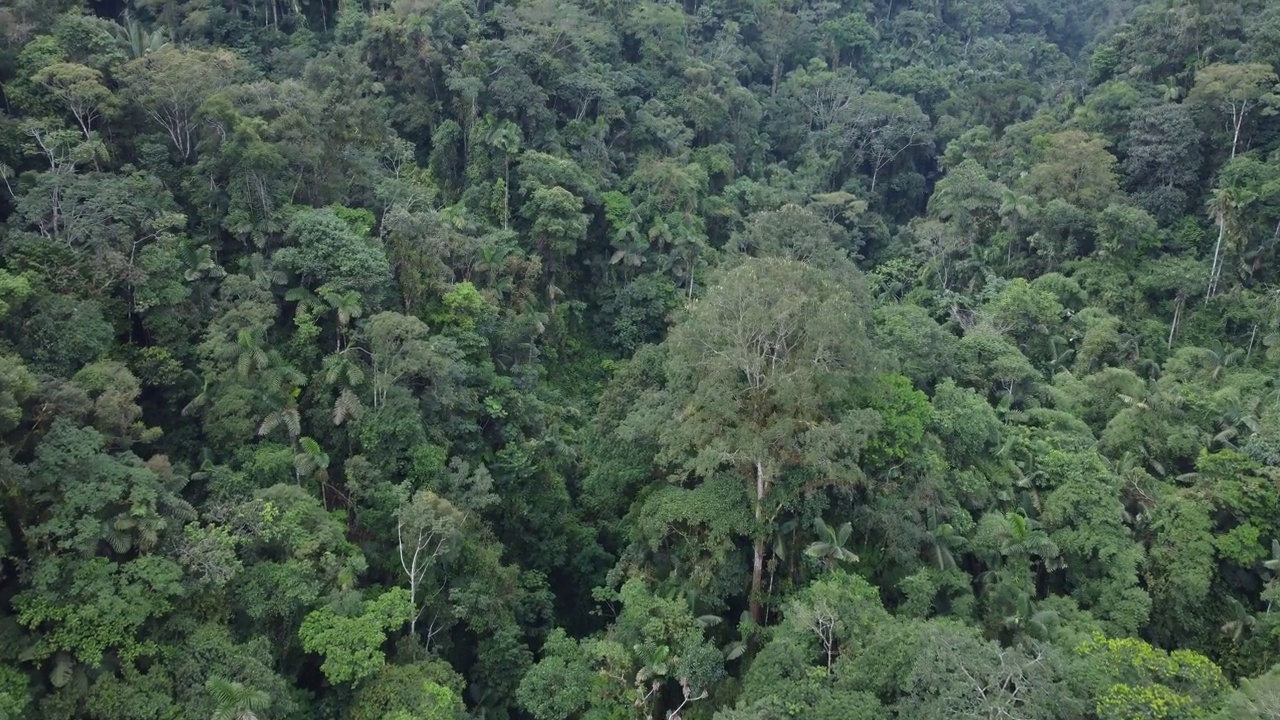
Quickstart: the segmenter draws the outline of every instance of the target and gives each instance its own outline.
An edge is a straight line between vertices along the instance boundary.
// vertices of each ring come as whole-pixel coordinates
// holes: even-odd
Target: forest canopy
[[[1280,479],[1280,3],[1250,0],[8,0],[0,19],[0,720],[933,720],[1263,720],[1280,712]]]

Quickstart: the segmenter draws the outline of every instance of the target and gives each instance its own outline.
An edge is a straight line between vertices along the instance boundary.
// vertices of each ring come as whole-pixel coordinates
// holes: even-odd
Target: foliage
[[[303,720],[931,718],[1250,718],[1276,715],[1280,576],[1280,10],[1265,1],[1063,0],[838,3],[381,0],[13,0],[0,7],[0,706],[0,718]]]
[[[386,633],[401,626],[412,615],[412,605],[403,589],[394,588],[367,603],[360,603],[356,609],[347,610],[341,615],[329,604],[307,614],[298,631],[304,649],[323,655],[325,660],[321,668],[330,683],[357,682],[376,673],[384,660],[380,650],[387,637]]]

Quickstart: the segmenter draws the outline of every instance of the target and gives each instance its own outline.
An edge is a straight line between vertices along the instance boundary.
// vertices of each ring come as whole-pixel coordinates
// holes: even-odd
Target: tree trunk
[[[1221,269],[1220,258],[1222,244],[1225,233],[1225,217],[1221,215],[1218,217],[1219,233],[1217,243],[1216,241],[1209,285],[1206,294],[1206,302],[1212,297],[1216,289]]]
[[[763,620],[762,607],[760,598],[763,590],[763,578],[765,541],[763,537],[756,539],[754,546],[751,585],[749,599],[749,607],[752,620],[756,625],[761,625]],[[763,505],[767,487],[763,465],[758,459],[755,463],[756,487],[755,515],[758,526],[763,524]]]
[[[749,604],[750,614],[753,622],[757,625],[763,625],[763,613],[760,598],[763,589],[764,539],[758,539],[755,543],[753,557],[752,577]]]
[[[1236,157],[1239,139],[1244,118],[1247,111],[1247,100],[1242,105],[1238,112],[1233,110],[1233,122],[1234,128],[1233,141],[1231,155],[1232,160]]]
[[[504,194],[503,221],[502,227],[506,231],[509,227],[510,199],[510,178],[509,165],[510,159],[507,155],[504,149]]]

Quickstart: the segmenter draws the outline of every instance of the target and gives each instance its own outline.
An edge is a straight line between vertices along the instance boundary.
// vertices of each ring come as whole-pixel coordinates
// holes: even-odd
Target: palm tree
[[[1143,393],[1139,396],[1132,396],[1122,393],[1116,394],[1127,407],[1120,412],[1135,414],[1146,427],[1154,426],[1159,427],[1180,417],[1183,400],[1178,394],[1170,389],[1167,383],[1162,383],[1157,380],[1148,380]],[[1136,448],[1144,457],[1148,466],[1155,475],[1163,477],[1166,473],[1166,467],[1152,451],[1147,442],[1143,442]]]
[[[492,241],[481,244],[479,248],[479,257],[474,261],[473,266],[475,270],[485,273],[488,284],[492,284],[498,271],[505,265],[507,256],[513,253],[513,248],[508,244]]]
[[[1051,355],[1048,368],[1051,374],[1059,370],[1066,369],[1068,364],[1072,361],[1075,351],[1068,346],[1070,341],[1066,338],[1058,335],[1049,336],[1050,351]]]
[[[167,521],[152,509],[145,506],[136,506],[129,511],[122,512],[111,522],[106,531],[106,541],[118,553],[123,553],[136,546],[141,551],[146,552],[152,549],[158,543],[160,534],[167,526]]]
[[[1216,188],[1211,191],[1211,197],[1206,203],[1206,208],[1211,219],[1217,224],[1219,232],[1215,246],[1209,281],[1205,299],[1210,300],[1217,291],[1224,262],[1222,252],[1224,239],[1235,232],[1240,210],[1252,202],[1257,197],[1250,192],[1231,188]]]
[[[623,278],[629,278],[633,269],[641,266],[645,261],[645,256],[650,248],[648,239],[641,230],[638,223],[635,219],[630,219],[628,223],[615,231],[611,244],[615,250],[608,260],[609,265],[624,267]]]
[[[793,544],[796,540],[798,534],[796,530],[799,524],[799,519],[791,518],[780,522],[774,525],[772,533],[771,548],[774,557],[779,559],[777,570],[782,570],[784,565],[786,574],[794,578],[796,568]]]
[[[218,677],[210,677],[205,686],[215,703],[215,710],[209,720],[262,720],[260,713],[270,706],[271,698],[266,692],[245,686],[241,683],[229,681]]]
[[[297,406],[297,397],[305,377],[293,367],[286,364],[273,354],[274,363],[263,373],[263,384],[274,391],[269,396],[275,406],[262,421],[256,433],[261,437],[280,427],[284,427],[291,443],[295,443],[301,432],[301,421]]]
[[[1035,520],[1020,513],[1005,513],[1005,524],[1000,530],[1000,554],[993,562],[994,568],[984,573],[981,577],[988,606],[1011,642],[1025,635],[1042,640],[1057,615],[1051,611],[1037,611],[1034,606],[1035,584],[1033,573],[1038,565],[1050,571],[1065,566],[1057,547]]]
[[[268,290],[274,285],[281,285],[288,282],[288,276],[286,272],[274,268],[266,258],[260,253],[254,253],[241,262],[241,272],[250,278],[253,283],[261,289]]]
[[[163,28],[159,28],[154,31],[149,31],[144,27],[126,10],[122,17],[122,22],[112,29],[117,42],[120,47],[129,53],[131,58],[138,58],[161,49],[169,45],[169,40]]]
[[[263,371],[268,367],[270,358],[264,347],[265,341],[265,331],[262,327],[242,328],[237,334],[235,346],[233,350],[235,359],[234,364],[241,379],[247,379],[256,371]]]
[[[928,546],[927,553],[930,558],[937,566],[939,570],[948,570],[956,567],[953,551],[967,542],[967,538],[959,534],[950,523],[938,523],[938,516],[936,508],[929,508],[926,514],[926,525],[928,532],[924,541]]]
[[[203,279],[218,279],[226,276],[226,270],[213,259],[211,246],[207,244],[197,247],[189,243],[182,243],[178,249],[178,258],[183,266],[184,279],[191,282]]]
[[[210,391],[210,381],[207,376],[202,377],[187,369],[184,373],[186,377],[191,379],[200,386],[200,392],[187,404],[181,410],[181,415],[186,416],[198,413],[201,409],[209,403],[211,398]]]
[[[333,409],[332,422],[336,425],[340,425],[348,419],[359,415],[364,409],[355,389],[364,381],[364,371],[345,350],[327,356],[323,362],[326,383],[331,387],[336,387],[340,390]]]
[[[840,562],[858,562],[858,556],[844,547],[851,534],[852,526],[849,522],[842,524],[838,529],[830,527],[820,518],[815,518],[814,528],[820,538],[808,546],[804,553],[808,556],[820,560],[828,569],[832,569]]]
[[[1142,336],[1133,333],[1119,332],[1116,351],[1119,356],[1132,363],[1138,361],[1142,356]]]
[[[265,436],[279,427],[284,427],[291,441],[296,440],[301,433],[300,420],[300,415],[296,407],[286,406],[273,410],[263,419],[257,431],[257,436]]]
[[[322,449],[317,441],[309,437],[301,437],[298,442],[299,449],[294,458],[295,472],[298,483],[301,484],[304,477],[316,478],[322,482],[328,478],[327,470],[330,463],[330,458]]]
[[[1261,425],[1259,418],[1263,411],[1263,397],[1254,396],[1245,399],[1238,391],[1234,391],[1219,409],[1219,416],[1215,423],[1215,433],[1210,442],[1219,443],[1226,447],[1238,450],[1239,438],[1249,438],[1259,432]]]
[[[1037,486],[1037,480],[1044,477],[1044,471],[1035,468],[1031,461],[1026,463],[1020,462],[1015,462],[1012,467],[1014,474],[1014,485],[1020,492],[1019,502],[1024,512],[1040,513],[1044,507],[1039,488]]]
[[[1216,382],[1221,379],[1226,370],[1236,364],[1244,357],[1245,351],[1241,349],[1226,346],[1216,340],[1211,348],[1202,348],[1199,353],[1210,379]]]
[[[1051,627],[1055,624],[1059,617],[1058,612],[1051,610],[1037,610],[1034,603],[1029,594],[1019,593],[1013,602],[1005,607],[1005,614],[1001,620],[1002,626],[1011,636],[1010,640],[1017,639],[1025,635],[1037,640],[1045,640]]]
[[[327,292],[322,288],[321,292],[325,301],[335,311],[338,323],[338,336],[336,350],[341,353],[348,328],[353,319],[361,317],[363,312],[360,293],[355,291],[337,292]]]
[[[1213,295],[1216,289],[1221,268],[1220,259],[1223,240],[1227,232],[1227,219],[1233,205],[1232,197],[1229,190],[1219,188],[1211,190],[1211,196],[1206,205],[1210,217],[1218,226],[1219,234],[1215,246],[1209,281],[1207,287],[1205,298],[1207,302]]]
[[[283,360],[279,353],[272,351],[268,355],[267,367],[261,373],[262,384],[267,387],[283,395],[297,395],[299,388],[306,382],[306,377],[294,367]]]
[[[1005,262],[1007,267],[1012,266],[1014,253],[1021,253],[1021,243],[1027,221],[1031,219],[1036,211],[1036,204],[1034,198],[1028,195],[1021,195],[1014,191],[1005,188],[1001,194],[1001,202],[997,211],[1001,219],[1001,224],[1008,230],[1007,239],[1005,243]]]
[[[472,267],[475,271],[484,273],[484,284],[486,288],[491,290],[501,299],[514,288],[514,282],[510,273],[502,272],[512,259],[518,260],[521,256],[520,251],[503,241],[491,239],[482,243],[479,250],[479,257],[473,261]]]
[[[1271,545],[1271,558],[1263,562],[1264,569],[1268,571],[1269,577],[1266,581],[1264,591],[1262,596],[1268,599],[1267,607],[1265,612],[1270,613],[1274,591],[1280,579],[1280,540],[1273,539]]]
[[[1006,522],[1000,532],[1001,545],[1000,550],[1003,555],[1028,560],[1039,557],[1050,569],[1061,567],[1058,547],[1042,529],[1038,521],[1021,513],[1008,512],[1005,516]]]
[[[1107,460],[1108,465],[1116,475],[1122,479],[1126,484],[1123,490],[1123,497],[1125,501],[1124,518],[1126,523],[1134,527],[1136,532],[1145,523],[1156,502],[1146,487],[1155,480],[1147,471],[1148,458],[1145,452],[1137,452],[1129,450],[1124,452],[1118,461]]]
[[[322,302],[320,298],[308,288],[299,286],[288,290],[285,294],[285,301],[298,303],[298,313],[301,314],[322,307]]]
[[[504,120],[494,125],[487,138],[487,144],[501,152],[503,164],[503,171],[504,193],[501,223],[503,230],[508,229],[510,213],[510,160],[519,152],[522,142],[522,136],[518,125],[508,120]]]
[[[1237,598],[1230,598],[1231,618],[1220,627],[1221,632],[1226,635],[1234,642],[1238,642],[1250,633],[1256,623],[1256,618],[1248,612],[1244,605]]]
[[[324,293],[324,298],[335,311],[340,328],[346,328],[353,319],[362,317],[361,294],[355,291],[348,291],[344,293]]]
[[[505,707],[502,695],[495,689],[477,681],[471,683],[468,687],[469,707],[471,716],[477,720],[487,720],[489,713],[494,710],[497,715],[496,709]]]
[[[1010,263],[1019,232],[1023,222],[1031,216],[1035,209],[1035,199],[1028,195],[1020,195],[1014,191],[1006,188],[1001,192],[1001,201],[998,211],[1004,225],[1009,228],[1012,236],[1007,245],[1007,251],[1006,263]]]

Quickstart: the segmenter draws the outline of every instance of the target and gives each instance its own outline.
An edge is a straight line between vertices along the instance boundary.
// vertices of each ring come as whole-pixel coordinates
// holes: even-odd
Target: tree
[[[1235,158],[1240,147],[1247,121],[1254,113],[1269,114],[1280,104],[1280,81],[1273,68],[1259,63],[1242,64],[1214,63],[1197,72],[1195,84],[1188,95],[1187,102],[1207,112],[1215,112],[1225,116],[1228,133],[1231,137],[1230,158]]]
[[[437,564],[447,561],[456,549],[467,515],[453,506],[450,502],[427,490],[420,490],[402,504],[397,512],[397,541],[399,562],[409,586],[409,599],[414,611],[410,620],[410,634],[417,638],[417,624],[428,603],[440,591],[431,592],[426,586],[428,574]],[[434,621],[426,639],[428,647],[434,634]]]
[[[874,193],[881,173],[902,155],[915,147],[929,147],[933,140],[929,118],[912,99],[885,93],[871,92],[862,97],[859,104],[864,106],[863,112],[870,112],[874,118],[869,121],[875,129],[870,132],[864,143],[867,164],[871,172],[870,192]]]
[[[12,666],[7,665],[0,668],[0,720],[17,720],[22,717],[26,717],[25,712],[31,700],[30,684],[28,678]]]
[[[327,604],[307,614],[297,632],[305,650],[325,656],[321,669],[329,683],[356,683],[377,673],[386,661],[381,650],[388,631],[402,627],[413,614],[407,591],[402,588],[394,588],[384,592],[371,601],[358,601],[353,609],[339,609]]]
[[[779,133],[814,155],[811,160],[824,185],[816,190],[838,189],[849,171],[865,170],[870,177],[870,190],[874,192],[882,172],[911,148],[929,146],[932,141],[929,119],[913,99],[875,90],[866,90],[852,69],[842,68],[835,72],[804,69],[791,73],[781,87],[776,101],[782,106],[777,121],[784,124]]]
[[[90,140],[94,123],[113,109],[114,95],[103,83],[102,72],[76,63],[55,63],[44,68],[34,76],[33,80],[43,86],[65,104],[82,130],[86,140]]]
[[[218,677],[211,677],[206,683],[206,688],[216,704],[217,708],[210,720],[265,720],[260,713],[268,708],[271,703],[270,695],[266,692]]]
[[[1097,633],[1076,648],[1076,653],[1085,659],[1087,669],[1095,671],[1088,679],[1095,702],[1095,711],[1100,718],[1117,720],[1134,717],[1189,718],[1218,708],[1225,692],[1230,686],[1220,668],[1199,653],[1183,650],[1168,653],[1135,639],[1109,639]]]
[[[1211,218],[1218,227],[1218,236],[1215,244],[1209,280],[1206,291],[1205,301],[1210,300],[1216,293],[1220,279],[1224,262],[1223,244],[1231,230],[1235,230],[1238,222],[1238,211],[1253,200],[1252,194],[1247,191],[1238,191],[1231,188],[1214,188],[1205,206]]]
[[[762,621],[766,532],[793,499],[777,491],[787,469],[802,466],[816,473],[816,486],[851,487],[862,478],[856,460],[868,428],[869,416],[851,407],[845,395],[871,356],[866,343],[866,290],[860,278],[836,276],[792,259],[750,259],[716,276],[706,295],[695,303],[688,317],[673,329],[667,343],[668,391],[651,397],[634,419],[635,423],[654,422],[663,457],[681,477],[709,478],[727,467],[747,482],[758,533],[753,545],[750,603],[753,620]]]
[[[842,247],[845,233],[842,228],[809,209],[793,204],[788,204],[777,210],[759,212],[747,218],[746,226],[737,238],[737,249],[752,256],[784,258],[834,270],[849,267],[850,259],[847,250]]]
[[[1280,652],[1280,82],[1280,2],[1194,0],[681,0],[0,0],[0,720],[286,720],[862,720],[956,718],[992,720],[1221,720],[1269,715]]]
[[[377,675],[359,684],[350,711],[353,720],[383,720],[389,717],[406,717],[418,720],[462,720],[466,717],[463,701],[465,679],[441,659],[383,666]]]
[[[165,46],[154,52],[147,53],[123,66],[118,73],[129,97],[164,130],[181,158],[187,160],[192,157],[197,143],[198,113],[200,106],[216,92],[237,80],[243,71],[243,63],[235,54],[225,49],[199,50]]]
[[[453,344],[445,338],[431,336],[425,323],[415,317],[387,311],[373,316],[366,321],[363,334],[368,347],[362,347],[370,362],[373,399],[373,409],[377,410],[385,405],[390,392],[399,382],[407,380],[444,380],[451,369]]]
[[[1117,198],[1119,191],[1115,168],[1118,160],[1107,149],[1108,142],[1104,138],[1077,130],[1066,130],[1043,137],[1036,161],[1018,186],[1044,202],[1057,198],[1087,210],[1100,210]]]
[[[1243,720],[1273,720],[1280,717],[1280,686],[1277,682],[1277,672],[1275,668],[1260,676],[1241,680],[1239,689],[1227,696],[1221,718],[1239,718]]]
[[[981,237],[994,231],[1001,217],[1030,214],[1026,212],[1019,213],[1020,205],[1025,206],[1029,204],[998,183],[990,179],[986,170],[974,160],[965,160],[947,172],[946,176],[940,180],[929,200],[928,207],[930,215],[955,226],[967,244],[971,244]]]
[[[852,524],[847,522],[837,528],[828,527],[821,518],[815,518],[814,525],[818,539],[806,548],[805,554],[820,561],[829,569],[834,568],[840,562],[857,562],[859,557],[844,547],[847,542],[852,531]]]
[[[523,678],[517,694],[520,704],[538,720],[551,720],[572,717],[593,700],[593,687],[596,683],[595,676],[587,657],[579,652],[573,640],[567,637],[563,629],[556,629],[551,633],[544,647],[542,660]]]
[[[873,666],[886,664],[873,653],[879,649],[885,659],[906,656],[906,667],[896,668],[900,674],[888,676],[897,697],[892,706],[901,717],[1061,718],[1080,717],[1085,713],[1079,698],[1063,688],[1066,674],[1065,659],[1057,648],[1034,642],[1007,647],[985,640],[973,629],[949,620],[937,620],[918,624],[905,639],[908,645],[897,652],[885,644],[873,645],[859,658]]]
[[[1127,187],[1137,193],[1137,204],[1155,216],[1165,220],[1172,220],[1185,210],[1189,194],[1195,190],[1202,164],[1201,135],[1190,110],[1185,105],[1168,103],[1136,113],[1130,125],[1126,141],[1122,148],[1124,152],[1122,168],[1127,177]]]
[[[704,637],[714,622],[709,618],[695,618],[683,598],[661,598],[647,589],[641,580],[633,577],[607,596],[621,608],[615,620],[604,633],[576,642],[557,629],[548,639],[542,660],[528,672],[517,690],[518,702],[539,720],[604,715],[639,719],[658,717],[678,718],[687,706],[708,699],[717,682],[724,677],[724,654]]]
[[[561,186],[536,188],[520,212],[531,221],[530,231],[536,239],[539,252],[545,259],[544,265],[547,269],[549,299],[563,291],[555,286],[556,274],[577,251],[579,243],[586,239],[588,218],[583,212],[583,200]]]
[[[304,478],[315,479],[323,483],[327,480],[327,472],[330,462],[328,454],[324,452],[317,441],[309,437],[302,437],[298,439],[298,450],[294,456],[294,466],[297,479],[300,485]]]
[[[324,289],[326,295],[342,296],[352,292],[358,293],[357,298],[376,298],[384,291],[391,274],[390,263],[380,243],[371,237],[367,227],[355,226],[331,209],[313,210],[300,210],[290,223],[284,235],[285,246],[273,255],[272,260],[278,267],[296,272],[315,287]]]
[[[335,352],[340,353],[344,352],[344,343],[345,337],[353,320],[363,316],[360,293],[354,290],[342,292],[335,289],[325,288],[321,294],[323,299],[335,312],[338,328]]]

